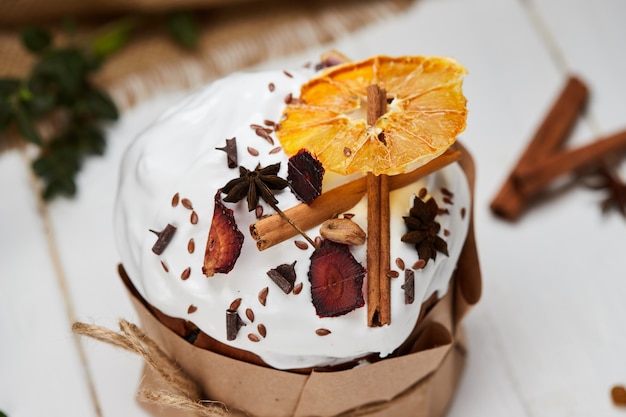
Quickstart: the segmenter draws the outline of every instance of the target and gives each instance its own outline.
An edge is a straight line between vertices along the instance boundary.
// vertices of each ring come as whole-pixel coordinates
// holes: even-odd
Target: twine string
[[[73,324],[72,331],[76,334],[92,338],[140,355],[150,367],[167,385],[172,392],[155,392],[143,389],[138,394],[138,398],[144,402],[194,412],[201,417],[223,417],[231,415],[224,404],[216,401],[198,400],[201,396],[200,391],[196,383],[188,377],[164,351],[136,325],[123,319],[119,321],[120,330],[119,334],[105,327],[77,322]]]

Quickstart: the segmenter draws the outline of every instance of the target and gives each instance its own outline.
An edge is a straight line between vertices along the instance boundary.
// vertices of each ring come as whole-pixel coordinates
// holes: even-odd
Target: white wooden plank
[[[120,160],[124,150],[138,134],[168,106],[178,99],[182,93],[166,94],[143,105],[125,112],[123,117],[107,131],[107,151],[103,157],[90,159],[85,165],[78,179],[79,192],[75,198],[55,200],[49,205],[56,243],[75,307],[77,320],[105,326],[114,330],[118,330],[117,321],[122,318],[138,323],[137,317],[117,273],[119,258],[113,235],[113,209],[116,193]],[[140,358],[132,354],[102,343],[87,339],[83,341],[103,416],[133,415],[138,416],[147,415],[135,401],[135,393],[139,382],[143,364]]]
[[[0,206],[0,293],[0,333],[3,341],[0,345],[0,408],[11,417],[26,417],[40,415],[55,415],[96,416],[95,410],[88,389],[87,379],[80,361],[67,316],[64,295],[60,290],[45,238],[45,232],[29,182],[29,169],[20,151],[4,151],[0,156],[0,188],[2,195]]]
[[[623,99],[626,95],[626,84],[623,77],[626,72],[626,55],[622,41],[626,38],[626,28],[623,22],[626,15],[626,3],[618,0],[601,0],[590,2],[578,1],[572,6],[572,2],[565,0],[555,0],[543,1],[531,0],[531,4],[563,57],[563,65],[570,71],[578,73],[588,82],[592,93],[589,111],[601,134],[606,134],[618,129],[626,129],[626,121],[624,117],[625,107]]]

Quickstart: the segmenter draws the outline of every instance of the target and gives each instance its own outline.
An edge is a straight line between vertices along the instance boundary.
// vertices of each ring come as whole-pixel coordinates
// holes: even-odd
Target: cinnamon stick
[[[545,187],[552,181],[561,175],[574,172],[589,165],[600,162],[604,158],[615,153],[626,153],[626,129],[616,133],[597,140],[589,144],[565,151],[559,153],[544,159],[533,166],[522,168],[515,178],[519,189],[523,196],[528,197],[532,196]]]
[[[390,278],[386,275],[390,268],[389,199],[388,177],[384,174],[377,176],[372,173],[368,173],[367,178],[368,210],[367,264],[368,278],[368,326],[380,326],[391,323]],[[367,87],[367,122],[369,126],[374,126],[379,117],[385,113],[387,107],[385,90],[374,84]],[[384,137],[378,139],[384,142]]]
[[[303,203],[285,210],[285,214],[304,230],[308,230],[341,213],[347,212],[357,204],[364,196],[367,188],[366,177],[355,180],[323,193],[309,205]],[[298,234],[281,216],[275,214],[259,220],[250,226],[250,233],[257,242],[257,249],[262,250],[267,249]],[[461,151],[450,149],[432,161],[408,173],[396,175],[388,177],[389,187],[391,191],[411,184],[424,177],[433,173],[458,160],[461,155]]]
[[[575,77],[569,77],[559,95],[548,112],[513,169],[503,184],[496,197],[492,200],[490,207],[493,213],[507,220],[516,220],[521,214],[527,203],[527,195],[522,194],[517,187],[516,178],[522,172],[558,150],[568,137],[581,110],[583,110],[588,98],[589,92],[585,84],[579,79]]]

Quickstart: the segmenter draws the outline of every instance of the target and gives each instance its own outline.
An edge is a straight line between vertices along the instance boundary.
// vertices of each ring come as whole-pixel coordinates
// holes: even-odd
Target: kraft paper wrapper
[[[413,417],[441,417],[447,409],[462,373],[465,360],[466,348],[460,321],[480,298],[481,278],[472,222],[470,218],[470,230],[448,292],[424,316],[416,328],[414,341],[407,354],[348,370],[302,374],[276,370],[244,362],[193,346],[165,326],[151,313],[129,281],[125,281],[145,332],[197,383],[204,395],[203,399],[223,402],[234,416],[283,417],[330,416]],[[196,414],[148,404],[147,408],[154,416],[173,417],[188,417]],[[150,369],[146,367],[140,388],[158,391],[167,390]],[[473,161],[465,150],[461,163],[472,185],[474,177]]]

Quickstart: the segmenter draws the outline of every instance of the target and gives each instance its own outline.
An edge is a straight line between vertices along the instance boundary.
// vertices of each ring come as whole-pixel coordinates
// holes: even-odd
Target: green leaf
[[[8,417],[7,414],[6,414],[0,410],[0,417]]]
[[[34,28],[30,27],[25,29],[21,33],[21,39],[24,46],[31,52],[37,54],[42,52],[51,45],[51,37],[48,32],[38,28]]]
[[[21,83],[19,79],[13,78],[2,78],[0,81],[0,98],[7,98],[12,95],[18,92]]]
[[[62,21],[62,27],[65,33],[71,36],[75,34],[77,26],[76,21],[76,20],[70,17],[64,17]]]
[[[88,111],[100,119],[115,120],[119,117],[119,112],[114,102],[106,92],[95,89],[86,89],[84,96],[84,105]]]
[[[32,76],[33,80],[47,86],[51,85],[55,86],[64,97],[66,101],[75,97],[79,94],[85,78],[89,70],[89,66],[84,56],[77,49],[67,48],[53,51],[46,55],[35,65]]]
[[[182,46],[189,49],[193,48],[197,45],[199,37],[199,28],[197,20],[193,13],[186,11],[177,11],[167,16],[167,26],[171,35],[174,39],[177,42]]]
[[[8,126],[12,120],[13,116],[11,106],[9,102],[5,100],[0,100],[0,130],[2,130]]]
[[[28,141],[37,145],[41,145],[42,141],[38,131],[31,117],[21,105],[17,105],[13,107],[13,112],[20,132],[24,137]]]
[[[54,106],[56,101],[54,95],[50,93],[40,93],[42,94],[33,95],[31,99],[27,103],[23,103],[28,110],[28,111],[32,116],[37,117],[41,116],[49,112]]]
[[[43,198],[47,201],[49,201],[53,198],[59,195],[64,195],[70,197],[75,195],[77,190],[75,182],[71,177],[65,177],[61,178],[57,178],[52,180],[46,184],[43,194]]]
[[[128,43],[131,33],[135,26],[135,21],[131,18],[126,18],[107,26],[98,36],[94,38],[90,45],[91,52],[96,56],[101,58],[106,57],[116,52]]]
[[[33,170],[38,177],[43,178],[49,176],[52,171],[53,173],[54,167],[54,161],[48,156],[40,156],[33,161],[32,166]]]

